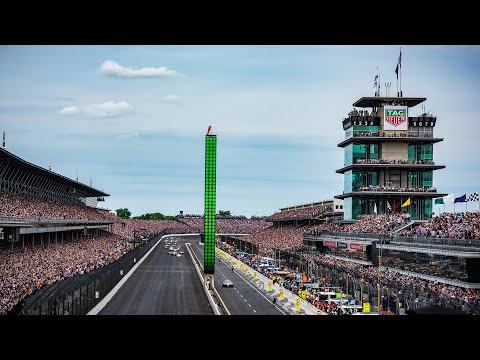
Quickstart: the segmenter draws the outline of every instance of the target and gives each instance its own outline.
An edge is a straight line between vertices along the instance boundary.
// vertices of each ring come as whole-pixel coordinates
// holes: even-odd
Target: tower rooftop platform
[[[380,107],[383,105],[390,103],[395,102],[395,105],[413,107],[425,101],[426,98],[402,97],[362,97],[353,104],[354,107],[360,107],[364,108],[369,107]]]

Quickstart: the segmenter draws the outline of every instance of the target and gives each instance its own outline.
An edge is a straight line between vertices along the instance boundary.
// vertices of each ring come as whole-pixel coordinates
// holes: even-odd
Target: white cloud
[[[125,78],[144,78],[167,77],[182,77],[183,75],[173,70],[171,70],[166,67],[160,67],[156,68],[152,67],[145,67],[138,69],[134,69],[126,67],[120,65],[116,62],[112,60],[105,60],[100,67],[99,72],[104,75]]]
[[[80,110],[75,106],[68,106],[70,107],[65,107],[61,110],[59,112],[60,114],[65,115],[72,115],[80,113]]]
[[[118,102],[109,101],[101,104],[94,104],[90,105],[85,108],[85,112],[88,116],[93,117],[100,117],[100,118],[117,116],[128,112],[133,110],[133,106],[124,101]]]
[[[168,103],[175,103],[179,101],[180,99],[180,97],[176,95],[168,95],[161,98],[161,102]]]

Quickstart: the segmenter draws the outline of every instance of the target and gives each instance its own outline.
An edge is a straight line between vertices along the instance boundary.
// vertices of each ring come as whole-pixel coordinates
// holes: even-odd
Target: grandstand
[[[265,219],[268,221],[281,221],[296,220],[298,225],[299,221],[308,220],[312,220],[329,221],[333,217],[343,216],[343,200],[333,199],[335,200],[330,200],[310,203],[281,208],[279,212],[269,216]]]
[[[26,161],[9,152],[5,148],[0,148],[0,220],[1,236],[12,245],[21,240],[23,247],[26,240],[34,243],[36,239],[43,243],[43,241],[54,241],[99,235],[103,231],[111,230],[111,225],[120,221],[110,214],[89,207],[84,204],[93,202],[88,199],[102,199],[109,194]]]

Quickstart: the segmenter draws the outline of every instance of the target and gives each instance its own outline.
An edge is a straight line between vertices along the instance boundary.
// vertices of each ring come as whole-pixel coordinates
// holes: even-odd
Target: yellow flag
[[[403,207],[407,206],[411,204],[410,199],[410,197],[404,202],[405,203],[400,206]]]

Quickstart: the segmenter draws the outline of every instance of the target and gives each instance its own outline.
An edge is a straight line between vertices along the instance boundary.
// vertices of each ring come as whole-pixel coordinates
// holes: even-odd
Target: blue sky
[[[434,146],[434,160],[447,168],[434,172],[434,185],[442,192],[458,195],[479,191],[480,172],[477,143],[480,132],[480,46],[400,45],[382,46],[238,46],[0,46],[0,132],[7,131],[7,150],[28,161],[74,179],[78,171],[79,180],[111,194],[101,206],[113,209],[128,207],[133,215],[157,211],[168,215],[203,212],[204,138],[208,124],[218,136],[217,181],[217,209],[228,210],[237,215],[270,215],[282,207],[328,199],[343,192],[343,176],[334,172],[343,166],[343,149],[335,146],[345,138],[341,123],[358,98],[374,95],[373,82],[378,66],[384,95],[384,82],[391,81],[390,95],[396,91],[395,66],[402,46],[402,89],[405,97],[427,97],[426,108],[438,117],[435,135],[446,140]],[[416,115],[422,111],[417,105],[410,114]],[[478,209],[478,203],[469,203],[469,209]]]

